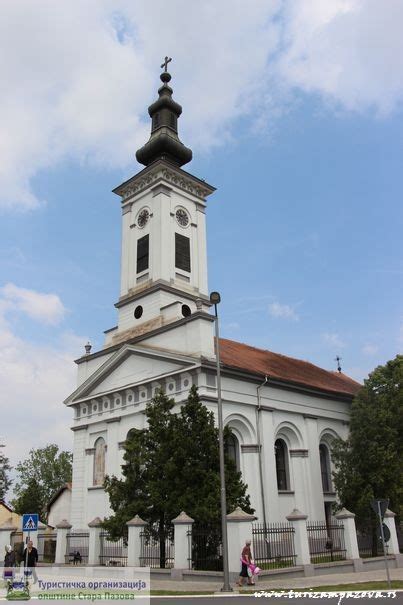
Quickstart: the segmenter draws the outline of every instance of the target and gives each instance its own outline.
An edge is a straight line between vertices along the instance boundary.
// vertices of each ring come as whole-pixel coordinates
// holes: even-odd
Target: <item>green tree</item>
[[[16,468],[18,475],[14,491],[16,496],[12,503],[16,512],[20,514],[28,512],[38,512],[42,521],[47,521],[47,505],[54,493],[67,482],[71,482],[72,472],[72,454],[67,451],[59,451],[57,444],[50,444],[43,448],[31,449],[27,459],[18,463]]]
[[[7,492],[12,482],[9,477],[9,471],[12,469],[9,463],[9,459],[5,455],[2,450],[5,446],[0,443],[0,500],[4,500]]]
[[[32,477],[29,479],[25,488],[18,497],[13,500],[13,504],[14,510],[20,514],[29,513],[37,513],[43,519],[43,502],[41,486],[38,483],[36,479]]]
[[[217,523],[220,519],[220,493],[218,431],[214,424],[214,415],[201,403],[196,388],[192,387],[188,398],[178,414],[172,413],[175,402],[160,391],[146,407],[148,425],[145,430],[132,432],[125,445],[124,463],[122,467],[123,479],[107,476],[105,484],[114,514],[105,521],[104,525],[113,538],[125,534],[127,521],[138,514],[149,523],[157,523],[160,546],[161,567],[165,565],[165,538],[171,520],[184,510],[200,523]],[[245,485],[231,460],[226,460],[226,480],[228,512],[238,505],[252,513]]]
[[[351,410],[350,432],[347,441],[335,440],[332,449],[332,457],[335,467],[334,482],[341,504],[356,514],[358,527],[362,530],[369,528],[375,538],[377,520],[370,507],[371,499],[389,499],[391,509],[401,518],[403,511],[403,434],[402,430],[403,422],[403,356],[399,354],[396,358],[375,369],[364,382],[363,386],[354,399]],[[374,540],[374,551],[377,544]]]

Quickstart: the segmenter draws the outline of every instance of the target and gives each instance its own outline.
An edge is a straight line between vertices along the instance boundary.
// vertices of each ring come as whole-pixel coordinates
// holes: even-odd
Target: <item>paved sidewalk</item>
[[[335,586],[339,584],[348,584],[377,581],[384,581],[386,586],[386,571],[382,568],[381,570],[369,571],[358,573],[336,574],[332,574],[308,577],[275,579],[272,580],[267,578],[257,579],[254,590],[272,590],[278,588],[286,589],[305,588],[330,585]],[[219,592],[222,586],[222,581],[180,581],[168,579],[164,580],[151,579],[151,586],[152,590],[170,591],[179,593],[202,592]],[[403,580],[403,568],[390,569],[390,576],[392,580]],[[33,595],[39,591],[38,583],[31,588],[31,594]],[[0,597],[4,597],[6,591],[0,588]],[[237,590],[237,586],[233,583],[234,590]]]
[[[264,589],[269,590],[277,588],[309,588],[315,586],[323,586],[378,581],[385,581],[386,587],[386,570],[376,570],[358,573],[336,574],[321,575],[319,576],[270,580],[267,578],[257,579],[254,590]],[[222,581],[217,582],[201,581],[193,581],[155,580],[151,579],[151,584],[152,590],[163,590],[181,592],[194,592],[198,591],[203,592],[207,591],[214,592],[219,591],[222,586]],[[390,569],[390,576],[392,580],[403,580],[403,568]],[[237,589],[234,583],[232,588]]]

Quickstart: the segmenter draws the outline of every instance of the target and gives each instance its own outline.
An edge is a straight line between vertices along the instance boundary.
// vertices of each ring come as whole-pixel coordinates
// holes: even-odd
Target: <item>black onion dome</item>
[[[182,107],[172,99],[173,89],[167,84],[171,79],[171,75],[167,72],[163,72],[160,77],[163,84],[158,91],[159,97],[154,103],[149,106],[148,111],[152,121],[150,140],[136,152],[136,158],[138,162],[147,166],[158,159],[166,159],[180,166],[190,162],[192,158],[192,151],[183,144],[178,137],[177,120],[182,112]]]

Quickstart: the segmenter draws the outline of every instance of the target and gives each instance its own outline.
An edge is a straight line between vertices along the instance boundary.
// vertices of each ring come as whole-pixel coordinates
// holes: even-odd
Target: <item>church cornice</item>
[[[175,186],[179,189],[196,197],[202,202],[206,197],[214,192],[215,188],[207,183],[165,160],[158,160],[151,164],[134,176],[114,189],[112,192],[122,197],[122,204],[126,204],[135,196],[150,188],[150,186],[165,182]]]
[[[212,306],[208,297],[200,294],[193,294],[184,290],[177,288],[162,280],[155,280],[150,287],[149,285],[143,287],[139,286],[133,292],[133,290],[128,294],[122,297],[115,303],[114,307],[119,308],[140,298],[144,297],[145,294],[151,294],[158,291],[164,291],[182,298],[188,300],[195,302],[199,299],[201,299],[205,305]]]

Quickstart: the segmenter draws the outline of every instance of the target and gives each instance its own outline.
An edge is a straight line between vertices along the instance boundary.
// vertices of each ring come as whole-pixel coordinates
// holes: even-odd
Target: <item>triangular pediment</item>
[[[113,355],[100,367],[75,391],[65,400],[65,404],[70,405],[82,400],[95,397],[152,381],[157,381],[163,378],[189,369],[197,364],[197,360],[189,357],[178,356],[133,346],[126,345]]]

